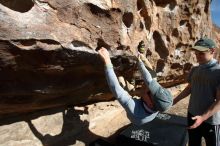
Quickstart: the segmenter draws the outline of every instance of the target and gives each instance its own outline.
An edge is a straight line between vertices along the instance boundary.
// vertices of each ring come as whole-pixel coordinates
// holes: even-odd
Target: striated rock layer
[[[133,56],[136,52],[136,48],[140,41],[144,40],[147,50],[146,56],[152,64],[158,75],[158,80],[165,86],[173,86],[183,82],[184,76],[188,72],[194,61],[194,57],[192,53],[188,51],[191,45],[199,38],[205,36],[211,37],[213,28],[210,16],[210,0],[194,0],[190,1],[180,0],[125,0],[121,1],[113,0],[49,0],[23,0],[22,2],[18,0],[0,0],[0,114],[5,114],[21,112],[25,112],[71,104],[75,105],[112,99],[105,80],[102,61],[97,54],[97,48],[103,46],[109,49],[117,74],[124,76],[129,81],[133,79],[133,73],[136,68],[136,62]]]

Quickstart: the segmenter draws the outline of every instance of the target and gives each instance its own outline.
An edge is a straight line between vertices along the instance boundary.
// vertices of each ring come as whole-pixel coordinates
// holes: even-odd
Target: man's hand
[[[137,56],[138,60],[142,61],[140,60],[144,61],[147,60],[148,62],[148,59],[142,54],[138,52]]]
[[[143,60],[141,58],[141,54],[138,52],[137,56],[136,56],[138,60],[139,61]]]
[[[144,61],[145,61],[145,60],[149,62],[149,60],[143,55],[145,54],[140,54],[140,59]]]
[[[203,122],[204,121],[206,120],[201,116],[196,116],[191,118],[193,119],[191,120],[195,120],[194,124],[193,125],[188,128],[190,129],[194,129],[201,125]]]
[[[191,118],[196,121],[195,122],[192,126],[189,127],[189,129],[193,129],[199,126],[200,125],[206,120],[210,117],[214,115],[214,114],[220,110],[220,90],[217,90],[216,99],[216,100],[204,114],[197,116]]]
[[[98,50],[98,52],[99,54],[105,63],[106,64],[111,64],[111,62],[110,58],[109,53],[106,48],[102,47],[100,48],[102,49]]]
[[[143,61],[145,65],[149,67],[150,69],[154,69],[153,68],[151,64],[148,59],[143,55],[145,54],[138,53],[138,56],[137,57],[139,61]]]

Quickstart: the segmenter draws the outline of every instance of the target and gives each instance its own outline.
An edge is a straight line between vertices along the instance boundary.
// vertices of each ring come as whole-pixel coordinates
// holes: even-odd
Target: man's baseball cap
[[[202,39],[198,40],[192,48],[195,50],[201,51],[202,52],[207,51],[212,48],[215,48],[216,46],[213,40],[206,38],[200,38]]]

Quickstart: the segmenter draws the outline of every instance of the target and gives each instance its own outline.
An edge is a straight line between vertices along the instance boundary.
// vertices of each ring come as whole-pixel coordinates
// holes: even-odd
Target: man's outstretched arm
[[[151,75],[147,69],[146,69],[144,64],[140,59],[138,62],[138,67],[140,71],[143,78],[145,84],[148,85],[150,84],[153,79]]]
[[[123,89],[120,85],[113,69],[113,66],[110,59],[108,51],[104,48],[101,48],[99,51],[99,53],[103,60],[105,65],[105,71],[107,82],[111,91],[113,94],[119,101],[123,107],[126,107],[128,103],[128,102],[133,102],[132,101],[131,95],[127,94],[129,93]],[[130,104],[132,103],[129,103]]]
[[[190,95],[191,91],[191,86],[189,83],[186,88],[176,97],[174,98],[173,105],[174,105],[181,100],[185,98],[189,95]]]

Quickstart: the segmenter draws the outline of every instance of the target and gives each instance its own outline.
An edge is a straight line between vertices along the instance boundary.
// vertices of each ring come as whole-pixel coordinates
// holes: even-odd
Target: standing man
[[[188,120],[189,146],[201,146],[201,138],[204,137],[206,142],[206,146],[220,146],[220,66],[217,61],[217,60],[213,58],[215,50],[215,43],[211,39],[203,38],[195,43],[193,50],[195,53],[197,61],[199,65],[193,68],[190,73],[188,79],[188,85],[174,100],[174,104],[191,94],[188,109]]]

